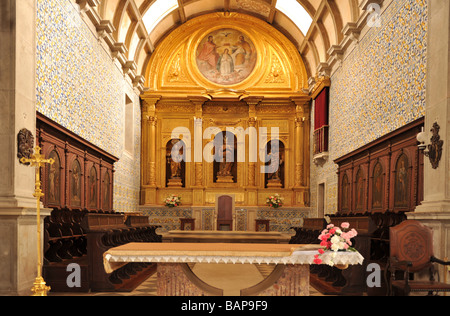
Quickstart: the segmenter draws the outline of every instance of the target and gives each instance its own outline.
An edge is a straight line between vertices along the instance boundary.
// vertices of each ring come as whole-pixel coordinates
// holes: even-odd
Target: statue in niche
[[[408,207],[408,188],[409,184],[408,177],[408,161],[407,157],[403,153],[400,157],[397,162],[396,168],[395,185],[395,200],[394,207]]]
[[[181,163],[173,160],[170,161],[171,171],[171,179],[180,178],[181,176]]]
[[[227,136],[224,137],[224,142],[222,148],[222,150],[223,158],[219,165],[219,169],[218,176],[232,176],[231,171],[232,168],[234,163],[234,146],[227,141]]]
[[[217,183],[232,183],[236,182],[236,161],[237,157],[236,152],[236,137],[231,133],[223,132],[223,134],[216,135],[215,141],[215,150],[218,150],[215,153],[215,158],[216,180]]]
[[[374,209],[378,209],[382,208],[383,188],[383,179],[382,175],[383,171],[382,167],[380,163],[377,163],[374,168],[373,176],[373,180],[372,199],[372,206]]]
[[[280,188],[284,186],[284,181],[283,177],[284,173],[283,171],[284,163],[284,144],[277,140],[275,144],[272,140],[267,146],[267,149],[269,152],[266,157],[266,169],[267,183],[267,187],[278,187]]]
[[[166,169],[167,187],[182,187],[184,181],[183,177],[184,163],[184,144],[181,140],[177,139],[173,139],[168,142],[166,149]]]

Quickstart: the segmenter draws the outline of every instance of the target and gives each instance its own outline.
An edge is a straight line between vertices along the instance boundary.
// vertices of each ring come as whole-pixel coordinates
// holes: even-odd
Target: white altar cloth
[[[111,273],[125,264],[130,262],[163,263],[214,263],[237,264],[272,264],[313,265],[315,257],[318,253],[317,249],[320,248],[316,245],[292,245],[292,251],[281,250],[282,256],[275,252],[259,253],[256,251],[248,255],[244,252],[236,252],[224,251],[222,255],[219,250],[215,251],[210,255],[206,252],[193,253],[192,255],[181,252],[179,254],[175,251],[158,253],[141,251],[131,251],[128,255],[125,251],[116,252],[112,249],[104,254],[104,264],[106,273]],[[318,257],[322,260],[322,264],[343,266],[348,265],[359,265],[363,263],[364,259],[360,253],[356,252],[326,252]]]

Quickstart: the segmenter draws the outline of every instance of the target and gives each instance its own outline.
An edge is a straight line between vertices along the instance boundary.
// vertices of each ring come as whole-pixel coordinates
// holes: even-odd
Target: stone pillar
[[[35,0],[2,0],[0,6],[0,40],[1,44],[0,57],[0,140],[1,144],[0,161],[0,294],[13,295],[31,295],[31,288],[37,275],[37,252],[36,235],[37,231],[36,208],[36,201],[33,196],[35,185],[35,168],[20,164],[18,157],[17,136],[20,130],[25,128],[31,132],[34,138],[36,134],[36,90],[35,86],[36,74],[36,14],[37,10]],[[41,210],[42,219],[50,214],[48,210]]]
[[[418,206],[414,212],[408,214],[408,219],[417,219],[433,229],[434,235],[435,256],[441,258],[450,257],[450,132],[450,6],[449,0],[428,0],[428,31],[427,54],[427,70],[425,128],[426,137],[429,145],[432,134],[430,131],[434,123],[438,123],[440,127],[439,135],[444,142],[443,146],[442,157],[437,168],[433,168],[429,159],[425,157],[424,172],[424,201]],[[443,269],[440,274],[443,276]]]

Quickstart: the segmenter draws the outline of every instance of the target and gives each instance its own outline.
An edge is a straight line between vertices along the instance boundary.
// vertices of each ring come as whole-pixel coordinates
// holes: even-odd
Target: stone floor
[[[202,264],[194,264],[190,267],[197,276],[210,285],[224,289],[224,296],[238,296],[240,289],[246,288],[254,285],[260,282],[269,275],[274,270],[274,265],[263,264],[259,265],[246,264],[242,265]],[[156,273],[131,292],[103,293],[49,293],[49,296],[157,296],[157,282]],[[324,296],[311,287],[310,292],[310,296]]]

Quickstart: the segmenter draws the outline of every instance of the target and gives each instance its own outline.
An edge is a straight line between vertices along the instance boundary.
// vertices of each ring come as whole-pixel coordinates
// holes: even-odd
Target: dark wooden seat
[[[446,262],[435,257],[433,251],[433,234],[432,230],[416,220],[407,220],[396,226],[390,228],[390,246],[389,271],[390,275],[389,282],[390,295],[408,295],[412,292],[426,292],[431,295],[435,292],[450,292],[450,285],[442,282],[436,281],[435,272],[435,264],[439,264],[449,266],[450,262]],[[429,281],[425,280],[411,280],[412,274],[421,272],[428,271],[429,275]],[[402,272],[402,277],[399,278],[398,272]]]
[[[218,203],[217,226],[217,230],[230,231],[234,230],[233,229],[233,200],[231,196],[220,196],[218,199]]]
[[[184,231],[185,230],[194,231],[195,229],[195,219],[191,218],[180,218],[180,229]]]
[[[260,219],[256,219],[255,222],[255,231],[258,232],[262,231],[269,232],[270,232],[270,220]]]

